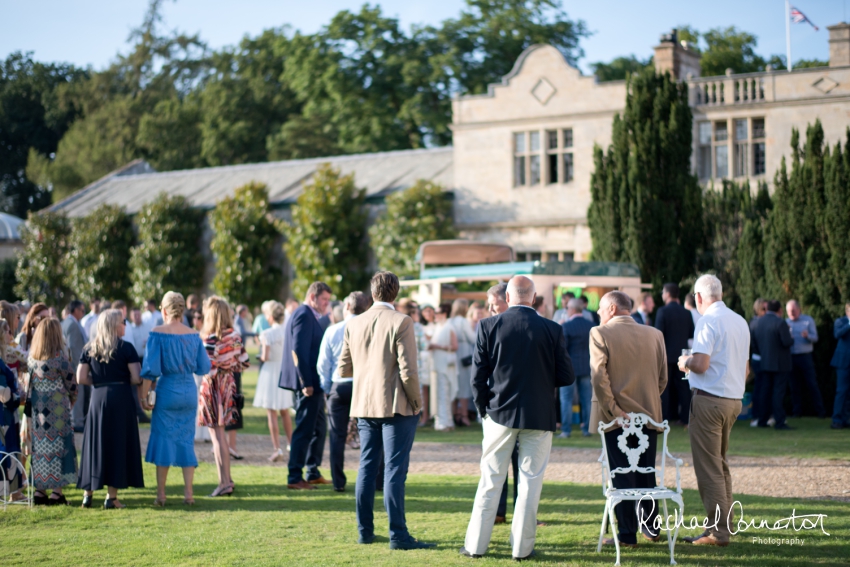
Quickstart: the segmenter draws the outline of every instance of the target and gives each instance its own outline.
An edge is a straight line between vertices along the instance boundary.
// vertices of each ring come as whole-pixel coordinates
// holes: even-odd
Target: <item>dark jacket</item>
[[[790,372],[792,368],[792,360],[790,348],[793,344],[793,339],[786,321],[771,311],[758,319],[752,330],[752,350],[754,354],[759,354],[761,358],[760,371],[765,372]]]
[[[636,311],[630,315],[638,324],[644,324],[652,326],[653,323],[651,315],[647,315],[647,322],[645,323],[641,314],[637,311]]]
[[[688,348],[688,341],[693,338],[695,329],[692,314],[678,302],[672,301],[656,311],[655,326],[664,336],[665,348],[668,364],[668,373],[674,371],[678,373],[677,362],[683,350]]]
[[[597,325],[582,317],[576,317],[567,321],[561,325],[564,334],[567,352],[572,362],[574,373],[576,377],[590,376],[590,353],[589,344],[590,330]]]
[[[478,328],[476,348],[473,357],[473,398],[481,417],[488,415],[495,422],[509,428],[554,431],[556,423],[555,406],[553,402],[554,389],[574,383],[575,379],[572,364],[566,349],[564,335],[560,325],[539,315],[532,308],[516,306],[497,316],[481,320]]]
[[[286,324],[284,334],[284,349],[279,387],[290,390],[297,391],[309,387],[315,388],[313,395],[322,394],[321,382],[318,375],[317,366],[323,331],[311,307],[304,304],[293,312]]]
[[[845,316],[838,319],[834,322],[834,337],[838,340],[835,352],[831,362],[831,366],[837,368],[850,368],[850,320]]]

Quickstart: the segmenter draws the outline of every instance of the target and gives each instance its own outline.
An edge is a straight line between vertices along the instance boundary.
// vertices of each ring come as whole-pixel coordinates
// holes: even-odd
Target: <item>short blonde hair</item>
[[[203,305],[204,321],[202,335],[206,337],[213,335],[220,338],[223,331],[231,329],[233,325],[230,307],[228,303],[220,296],[211,296],[205,300]]]
[[[181,320],[186,309],[186,303],[183,295],[178,292],[172,291],[168,291],[163,297],[160,307],[165,319],[176,320]]]
[[[29,357],[34,360],[45,361],[55,357],[62,353],[64,349],[64,339],[61,325],[58,319],[54,318],[44,318],[37,326],[33,335],[32,343],[29,352]]]
[[[722,284],[718,278],[711,274],[704,274],[694,283],[694,294],[699,293],[704,297],[717,301],[722,300]]]

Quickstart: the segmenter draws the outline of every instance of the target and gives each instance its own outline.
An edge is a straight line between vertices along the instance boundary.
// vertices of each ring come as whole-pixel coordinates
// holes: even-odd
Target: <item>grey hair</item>
[[[567,308],[579,312],[583,311],[583,302],[578,298],[571,298],[567,304]]]
[[[716,276],[709,274],[704,274],[698,279],[694,285],[694,292],[702,295],[713,300],[718,301],[722,299],[722,285],[720,281]]]
[[[503,282],[493,286],[487,290],[487,295],[496,297],[504,302],[506,299],[506,293],[508,286],[507,282]]]
[[[621,291],[612,291],[607,293],[602,297],[608,299],[608,301],[616,306],[618,311],[625,311],[627,312],[631,310],[633,303],[632,299],[625,293]]]

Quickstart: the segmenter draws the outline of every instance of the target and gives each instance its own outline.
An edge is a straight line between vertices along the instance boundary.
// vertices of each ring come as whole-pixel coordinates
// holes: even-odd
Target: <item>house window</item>
[[[735,135],[734,148],[734,173],[735,177],[742,177],[747,175],[748,153],[748,119],[736,119],[734,122],[734,131]]]
[[[514,186],[522,186],[526,184],[526,133],[514,133]]]
[[[726,121],[719,121],[714,123],[714,138],[715,178],[725,178],[729,176],[728,159],[728,126]]]
[[[560,177],[558,171],[558,166],[559,162],[558,157],[559,153],[558,132],[557,130],[551,130],[546,132],[547,146],[546,160],[547,166],[547,175],[546,180],[548,184],[554,184],[558,183]]]
[[[530,185],[534,186],[540,184],[541,178],[541,161],[540,151],[541,147],[540,140],[540,132],[534,131],[529,133],[530,135],[530,149],[531,155],[529,156],[530,160]]]
[[[710,122],[700,122],[698,126],[698,139],[699,143],[698,152],[698,173],[700,179],[710,179],[712,176],[712,134]]]
[[[765,149],[765,122],[763,118],[754,118],[752,121],[752,137],[753,159],[753,166],[752,171],[753,175],[762,175],[766,172]]]

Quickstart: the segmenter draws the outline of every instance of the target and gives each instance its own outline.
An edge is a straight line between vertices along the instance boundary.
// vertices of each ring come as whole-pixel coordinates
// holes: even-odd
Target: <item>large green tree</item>
[[[259,306],[262,302],[279,296],[283,279],[281,270],[274,259],[274,249],[280,234],[269,212],[268,191],[264,184],[250,183],[235,190],[235,194],[219,201],[209,216],[210,224],[214,234],[210,248],[215,258],[216,274],[212,283],[214,291],[234,303],[243,303],[251,307]]]
[[[163,193],[143,207],[134,218],[138,231],[138,244],[132,248],[130,255],[131,283],[131,297],[138,305],[149,299],[160,299],[169,289],[185,294],[199,292],[203,284],[205,262],[199,245],[204,217],[204,212],[191,207],[183,196],[171,196]]]
[[[41,186],[24,172],[31,152],[43,158],[57,151],[58,143],[80,111],[74,104],[62,104],[59,93],[63,85],[84,80],[86,73],[69,65],[40,63],[33,60],[32,55],[15,52],[0,63],[0,160],[0,210],[25,218],[28,211],[40,210],[51,202],[49,187]]]
[[[617,57],[608,63],[600,62],[592,63],[590,66],[599,82],[603,82],[617,80],[625,80],[630,74],[639,73],[648,68],[654,68],[653,58],[651,57],[646,60],[640,60],[634,54],[627,57]]]
[[[69,254],[67,262],[68,286],[78,298],[88,301],[95,298],[128,299],[130,286],[129,252],[134,243],[134,232],[131,220],[122,208],[113,205],[103,204],[87,215],[73,220]]]
[[[61,214],[49,212],[34,214],[30,212],[27,224],[21,226],[21,233],[23,248],[18,255],[17,282],[15,289],[16,294],[33,302],[42,302],[60,309],[70,298],[71,294],[67,284],[66,264],[70,244],[71,224],[68,218]]]
[[[657,75],[651,69],[629,78],[625,110],[614,117],[611,144],[606,152],[598,146],[594,149],[595,170],[591,179],[591,202],[588,217],[593,247],[592,256],[598,260],[631,262],[639,267],[644,281],[653,283],[656,288],[668,281],[678,282],[693,273],[696,266],[696,256],[703,242],[701,190],[691,170],[692,116],[687,101],[687,85],[672,81],[669,74]]]
[[[291,288],[296,297],[303,297],[310,283],[318,280],[328,283],[337,297],[342,297],[351,292],[365,289],[369,280],[367,270],[369,250],[366,238],[368,215],[365,202],[365,189],[357,188],[352,174],[342,175],[328,164],[323,164],[309,181],[304,184],[302,193],[291,210],[291,221],[285,228],[286,241],[284,247],[288,260],[296,273]]]
[[[369,230],[370,240],[380,268],[392,271],[400,277],[411,276],[418,276],[419,266],[415,259],[419,246],[424,242],[430,240],[450,239],[455,237],[453,213],[453,204],[447,197],[442,186],[426,180],[419,180],[408,189],[392,194],[386,198],[386,209]]]

